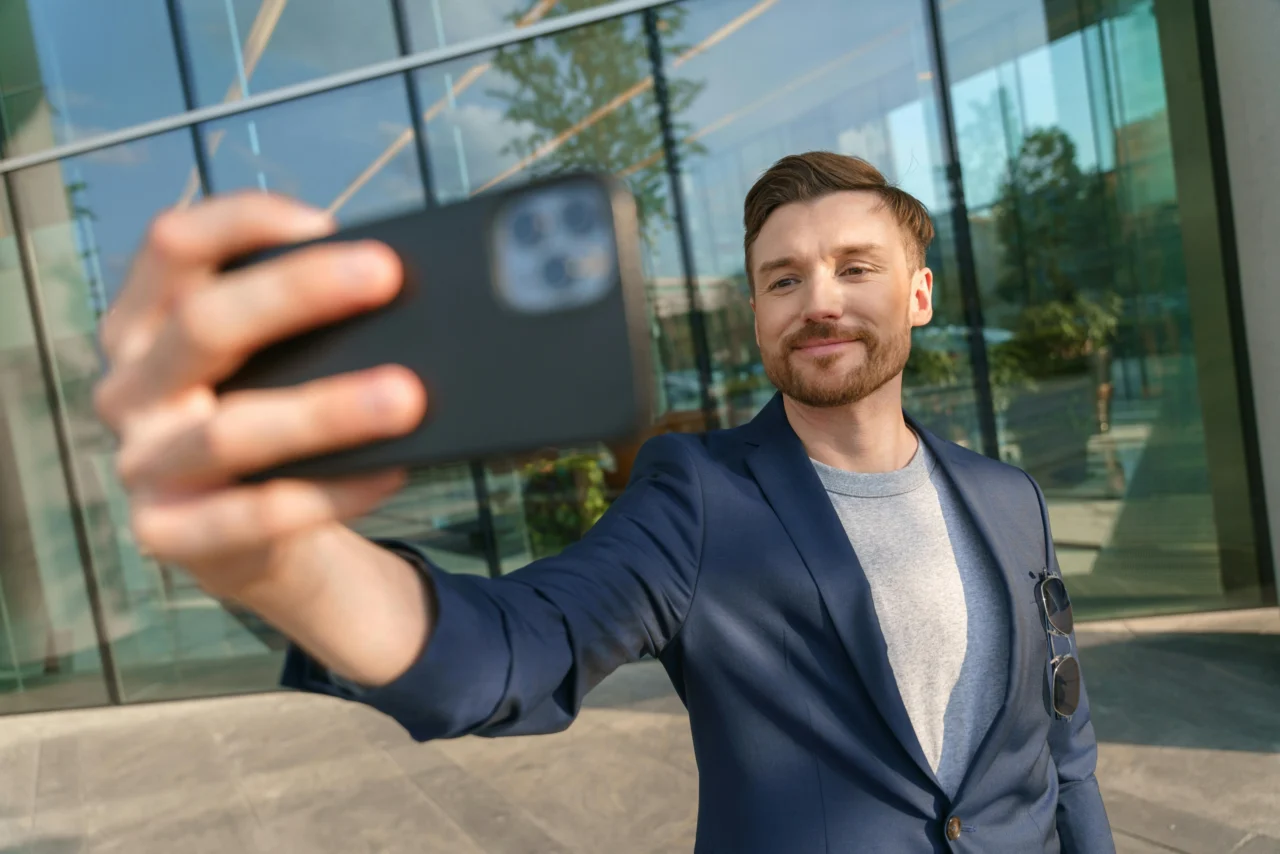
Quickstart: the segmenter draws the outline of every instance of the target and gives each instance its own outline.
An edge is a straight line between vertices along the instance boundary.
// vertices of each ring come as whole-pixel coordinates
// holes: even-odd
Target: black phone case
[[[299,461],[254,474],[248,482],[275,477],[330,477],[401,466],[419,466],[635,436],[652,418],[652,366],[634,199],[622,183],[606,175],[578,175],[535,182],[515,189],[343,230],[323,241],[379,239],[397,252],[406,270],[403,290],[386,306],[269,346],[253,356],[236,374],[220,385],[219,392],[284,387],[331,375],[393,363],[413,369],[427,388],[428,406],[426,419],[410,434]],[[617,250],[614,284],[598,302],[545,314],[526,314],[509,307],[495,289],[494,221],[511,198],[558,181],[595,181],[607,192]],[[239,267],[298,247],[279,247],[236,262]]]

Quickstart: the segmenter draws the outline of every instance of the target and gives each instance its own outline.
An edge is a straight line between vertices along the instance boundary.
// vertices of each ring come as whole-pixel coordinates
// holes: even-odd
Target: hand
[[[211,594],[251,603],[253,590],[305,570],[299,562],[313,559],[321,540],[329,541],[344,521],[367,513],[401,487],[404,474],[396,471],[331,481],[279,479],[258,485],[240,485],[239,476],[295,459],[407,433],[419,423],[425,411],[425,393],[413,372],[398,366],[386,366],[284,389],[236,392],[219,397],[214,389],[254,352],[277,340],[387,303],[398,291],[402,278],[396,254],[383,245],[371,242],[318,245],[224,275],[219,269],[234,257],[272,245],[331,234],[335,225],[327,215],[275,196],[252,192],[215,198],[186,209],[166,212],[155,220],[118,298],[102,323],[101,334],[109,369],[95,390],[95,410],[120,439],[117,470],[131,500],[131,525],[140,550],[185,569]]]

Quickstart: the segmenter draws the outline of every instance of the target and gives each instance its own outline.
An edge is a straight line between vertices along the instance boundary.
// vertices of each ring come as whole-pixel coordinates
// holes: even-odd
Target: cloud
[[[472,190],[514,165],[518,159],[515,155],[502,153],[502,149],[514,138],[528,135],[536,128],[528,122],[512,122],[496,107],[471,104],[446,113],[429,128],[436,163],[433,172],[449,177],[443,188],[460,188],[460,168],[453,138],[453,127],[458,128],[463,147],[463,155]]]

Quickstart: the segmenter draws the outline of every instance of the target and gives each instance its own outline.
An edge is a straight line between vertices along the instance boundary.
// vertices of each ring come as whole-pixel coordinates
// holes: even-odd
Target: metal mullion
[[[946,62],[938,0],[924,0],[927,34],[931,44],[935,66],[934,74],[942,128],[942,139],[946,161],[946,175],[951,204],[957,264],[965,316],[969,331],[970,360],[973,373],[979,426],[984,454],[999,459],[999,441],[990,376],[989,362],[984,335],[985,327],[981,306],[972,241],[959,157],[955,120],[950,99],[949,73]]]
[[[172,37],[179,74],[180,85],[186,110],[190,112],[197,109],[197,101],[194,85],[194,71],[179,0],[166,0]],[[200,129],[198,124],[189,124],[195,166],[202,196],[208,197],[212,189],[208,160]]]
[[[654,8],[644,11],[644,23],[654,84],[653,88],[658,108],[664,158],[670,189],[674,224],[685,281],[685,290],[688,303],[690,330],[700,385],[701,402],[706,429],[715,429],[719,423],[718,411],[712,392],[712,366],[705,319],[697,284],[696,268],[679,160],[679,151],[670,110],[669,97],[658,17]]]

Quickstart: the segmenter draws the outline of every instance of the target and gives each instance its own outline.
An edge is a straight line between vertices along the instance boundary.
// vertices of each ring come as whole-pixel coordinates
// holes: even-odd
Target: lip
[[[814,356],[820,356],[840,352],[845,348],[853,345],[857,341],[848,339],[813,339],[793,348],[797,351]]]

